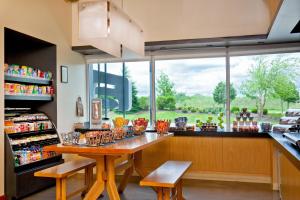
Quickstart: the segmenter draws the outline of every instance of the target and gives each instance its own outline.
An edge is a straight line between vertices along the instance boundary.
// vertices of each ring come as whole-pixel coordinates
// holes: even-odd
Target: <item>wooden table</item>
[[[75,145],[69,146],[65,146],[61,144],[54,145],[45,147],[45,151],[54,151],[58,153],[64,153],[77,154],[81,156],[91,158],[96,160],[96,180],[92,187],[86,195],[84,199],[87,200],[96,200],[100,196],[106,186],[106,188],[110,199],[115,200],[119,200],[120,198],[118,191],[121,193],[123,192],[128,182],[129,178],[132,174],[135,168],[135,170],[143,179],[147,174],[146,170],[143,168],[142,159],[142,150],[150,146],[160,142],[174,135],[170,133],[164,135],[160,135],[156,133],[145,133],[145,134],[131,138],[120,140],[115,143],[104,146],[96,147],[79,146]],[[125,173],[122,179],[118,188],[116,187],[115,176],[115,171],[118,171],[125,170]],[[115,160],[123,155],[128,155],[128,160],[115,168]]]

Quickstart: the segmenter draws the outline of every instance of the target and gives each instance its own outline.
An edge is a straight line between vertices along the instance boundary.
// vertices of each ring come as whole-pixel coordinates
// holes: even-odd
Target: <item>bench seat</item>
[[[92,184],[93,180],[93,168],[96,164],[95,160],[86,158],[71,161],[55,166],[39,171],[38,171],[33,174],[38,177],[42,177],[55,178],[56,180],[56,200],[65,200],[81,192],[82,192],[82,196],[83,195],[88,191]],[[66,184],[67,178],[73,175],[79,171],[84,169],[85,171],[85,185],[84,187],[69,194],[67,194]]]
[[[158,188],[158,199],[169,199],[173,197],[173,198],[178,199],[183,199],[182,194],[182,177],[191,165],[193,163],[189,161],[167,161],[159,167],[152,172],[142,180],[140,181],[140,185],[143,186],[149,186]],[[170,197],[170,193],[172,189],[172,197]]]

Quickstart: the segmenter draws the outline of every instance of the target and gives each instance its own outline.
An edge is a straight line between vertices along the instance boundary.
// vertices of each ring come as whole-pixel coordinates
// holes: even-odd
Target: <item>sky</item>
[[[224,56],[219,58],[206,58],[192,59],[170,60],[164,60],[156,61],[155,65],[156,69],[156,79],[158,78],[161,72],[166,73],[174,84],[176,93],[183,92],[189,95],[193,95],[198,94],[206,96],[211,96],[216,85],[221,81],[225,81],[226,76],[225,67],[225,60]],[[150,92],[150,88],[149,61],[143,61],[141,62],[127,62],[126,66],[128,70],[131,81],[134,81],[138,91],[138,96],[149,96]],[[240,86],[248,77],[248,72],[253,63],[252,56],[242,56],[238,57],[231,57],[230,61],[231,67],[230,75],[231,82],[237,90]],[[122,63],[108,63],[108,73],[118,74],[122,74]],[[288,54],[300,58],[300,53]],[[300,78],[297,83],[298,88],[300,89]]]

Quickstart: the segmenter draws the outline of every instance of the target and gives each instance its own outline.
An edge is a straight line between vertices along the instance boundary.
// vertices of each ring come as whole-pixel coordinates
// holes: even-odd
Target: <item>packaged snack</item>
[[[28,94],[33,94],[34,86],[33,85],[29,85],[27,91]]]
[[[52,78],[52,73],[50,72],[48,72],[48,76],[47,79],[51,80]]]
[[[8,83],[5,83],[5,94],[9,94],[10,92],[10,85],[12,84]]]
[[[39,78],[46,78],[44,76],[44,72],[42,71],[40,71]]]
[[[42,91],[42,87],[38,87],[38,93],[39,95],[43,94]]]
[[[37,77],[37,70],[35,68],[32,73],[32,77]]]
[[[26,75],[30,77],[33,77],[33,71],[34,71],[32,67],[29,67],[28,66],[27,71]]]
[[[23,76],[27,76],[27,66],[21,66],[20,75]]]
[[[15,75],[19,75],[19,66],[17,65],[13,65],[12,64],[13,68],[12,74]]]
[[[15,94],[17,94],[21,93],[21,85],[19,84],[15,84],[15,92],[14,90]]]
[[[31,94],[38,94],[38,89],[39,87],[38,86],[34,86],[33,93]]]

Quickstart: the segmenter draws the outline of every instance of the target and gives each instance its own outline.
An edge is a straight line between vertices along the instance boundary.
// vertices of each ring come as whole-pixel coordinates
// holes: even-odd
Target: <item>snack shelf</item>
[[[29,101],[51,101],[53,100],[53,96],[47,95],[42,96],[44,95],[5,95],[5,100],[12,100]]]
[[[45,158],[43,158],[39,160],[33,161],[22,165],[16,166],[15,167],[15,171],[18,172],[24,171],[26,169],[31,169],[35,167],[36,166],[41,166],[44,162],[48,162],[54,160],[61,160],[62,156],[62,154],[56,154],[56,155]]]
[[[56,134],[56,130],[54,129],[48,129],[46,130],[34,131],[28,132],[24,132],[12,133],[8,133],[6,134],[10,137],[8,138],[14,138],[25,137],[38,135],[43,134],[52,134],[50,133]]]
[[[51,85],[52,81],[47,79],[37,78],[26,77],[16,76],[5,74],[5,81],[11,82],[26,83],[42,85]]]
[[[44,139],[35,141],[31,141],[18,144],[11,144],[12,149],[15,151],[17,151],[17,149],[24,148],[24,147],[28,147],[37,145],[41,147],[57,144],[59,143],[59,138],[57,137],[58,138]]]

